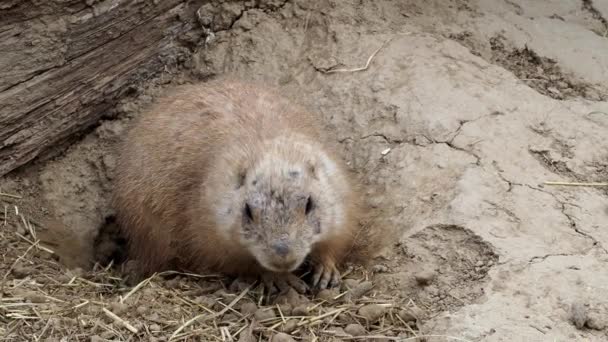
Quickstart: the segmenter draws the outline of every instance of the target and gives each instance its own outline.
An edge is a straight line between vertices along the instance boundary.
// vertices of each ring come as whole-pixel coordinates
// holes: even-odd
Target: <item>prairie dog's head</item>
[[[292,137],[289,141],[277,141],[266,149],[247,167],[231,178],[237,183],[223,204],[218,204],[221,209],[219,213],[229,213],[218,218],[225,223],[224,227],[231,227],[229,234],[238,239],[241,245],[266,269],[276,272],[291,272],[298,268],[310,252],[316,242],[324,240],[328,235],[336,233],[335,229],[341,229],[344,218],[344,184],[336,164],[318,148],[303,143],[297,145]]]
[[[314,243],[320,239],[322,230],[321,221],[322,209],[319,208],[320,201],[319,190],[315,182],[314,167],[306,162],[298,163],[291,163],[275,160],[276,165],[266,165],[265,161],[245,173],[243,181],[243,201],[241,209],[241,223],[238,235],[242,243],[264,268],[277,272],[291,272],[300,266],[310,251]]]

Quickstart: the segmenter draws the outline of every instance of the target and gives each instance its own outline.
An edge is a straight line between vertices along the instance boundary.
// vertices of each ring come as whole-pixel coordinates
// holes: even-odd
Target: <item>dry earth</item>
[[[91,272],[88,277],[61,269],[40,251],[17,260],[25,252],[33,238],[14,208],[35,224],[55,216],[74,228],[85,242],[96,245],[97,258],[107,259],[116,244],[108,201],[115,158],[114,147],[133,116],[167,86],[229,74],[282,86],[286,92],[322,114],[353,169],[363,175],[370,189],[367,198],[374,209],[378,227],[387,227],[395,242],[384,251],[369,274],[375,288],[357,306],[388,297],[395,306],[417,316],[418,324],[398,327],[392,310],[380,323],[366,320],[362,334],[373,333],[398,340],[396,336],[437,335],[428,341],[608,341],[608,187],[544,186],[545,181],[582,182],[608,182],[608,0],[559,1],[555,0],[402,1],[274,0],[256,4],[239,2],[203,6],[199,12],[200,26],[185,37],[197,48],[181,68],[170,68],[158,79],[147,84],[117,106],[118,118],[104,122],[77,142],[2,179],[1,192],[22,198],[1,197],[6,211],[0,268],[6,275],[3,282],[0,334],[8,341],[28,340],[18,332],[34,332],[37,339],[59,340],[54,330],[73,340],[132,340],[166,340],[178,327],[207,308],[223,310],[215,300],[222,297],[227,304],[244,289],[237,284],[221,292],[217,281],[197,282],[188,276],[156,281],[137,294],[137,304],[109,304],[132,289],[110,272]],[[230,340],[223,333],[240,334],[248,318],[242,309],[223,321],[240,320],[238,325],[192,325],[183,340]],[[73,310],[65,320],[50,321],[51,310],[36,312],[33,304],[59,303],[39,294],[53,287],[51,296]],[[111,320],[103,320],[103,305],[138,325],[137,335]],[[325,325],[343,329],[361,317],[360,312],[350,317],[341,317]],[[312,340],[313,333],[300,328],[294,335],[297,339]],[[316,336],[321,340],[337,339],[334,331]],[[363,66],[377,50],[366,71],[345,70]],[[268,330],[261,333],[262,341],[273,334]],[[64,276],[47,280],[46,273]],[[37,326],[23,317],[35,316]]]

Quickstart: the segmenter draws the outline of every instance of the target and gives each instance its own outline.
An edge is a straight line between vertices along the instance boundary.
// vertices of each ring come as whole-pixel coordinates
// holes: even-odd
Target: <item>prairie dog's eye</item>
[[[249,222],[252,222],[253,220],[253,215],[250,207],[248,203],[245,203],[244,211],[244,215]]]
[[[307,200],[305,210],[305,214],[307,215],[311,213],[315,206],[313,201],[311,197],[309,196]]]

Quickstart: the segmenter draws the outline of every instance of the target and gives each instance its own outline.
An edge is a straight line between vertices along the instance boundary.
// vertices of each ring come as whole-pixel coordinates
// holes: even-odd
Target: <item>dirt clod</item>
[[[283,333],[278,333],[272,337],[271,342],[295,342],[295,341],[289,334]]]
[[[365,318],[368,322],[373,323],[379,320],[384,314],[386,312],[386,308],[380,305],[376,304],[369,304],[362,307],[358,310],[358,314]]]
[[[571,319],[575,326],[579,329],[583,329],[585,326],[588,318],[587,314],[587,310],[586,306],[582,303],[578,302],[571,305]]]
[[[242,304],[240,308],[240,313],[245,316],[255,314],[258,309],[257,305],[255,303],[251,302],[246,302]]]
[[[365,329],[362,325],[358,324],[352,323],[347,325],[344,329],[344,331],[348,334],[352,336],[363,336],[367,333]]]
[[[309,313],[308,306],[306,305],[299,305],[295,307],[294,308],[292,312],[294,316],[307,316]]]
[[[365,281],[358,284],[353,288],[350,291],[350,300],[354,300],[358,299],[368,293],[373,287],[373,283],[369,281]]]
[[[269,319],[275,318],[276,314],[274,310],[265,308],[260,308],[255,312],[254,316],[257,321],[263,321]]]

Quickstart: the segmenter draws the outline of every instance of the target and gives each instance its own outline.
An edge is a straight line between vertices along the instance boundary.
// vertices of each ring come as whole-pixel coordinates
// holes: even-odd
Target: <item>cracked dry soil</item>
[[[607,341],[608,333],[608,189],[602,188],[544,186],[543,181],[608,182],[608,40],[604,33],[608,8],[604,2],[583,0],[567,2],[545,0],[532,3],[524,0],[432,1],[264,1],[265,6],[251,7],[240,2],[208,3],[199,10],[200,28],[191,33],[199,42],[189,61],[179,70],[163,75],[163,81],[151,81],[117,106],[119,118],[102,122],[94,131],[48,160],[37,162],[1,180],[1,192],[19,194],[23,199],[1,198],[10,209],[15,204],[35,222],[53,216],[75,228],[79,237],[94,247],[97,259],[107,261],[122,242],[107,221],[113,213],[107,201],[112,184],[116,145],[129,123],[163,88],[225,74],[264,81],[282,87],[288,95],[321,113],[352,169],[362,175],[369,189],[366,197],[375,214],[375,224],[394,236],[394,243],[386,248],[370,270],[376,292],[406,301],[417,308],[423,333],[437,336],[426,340],[449,341],[448,335],[465,341]],[[327,73],[331,69],[360,67],[380,45],[385,44],[365,71]],[[24,277],[8,276],[8,284],[16,285]],[[36,279],[36,264],[33,268],[29,277]],[[6,258],[1,263],[10,264],[16,259]]]

